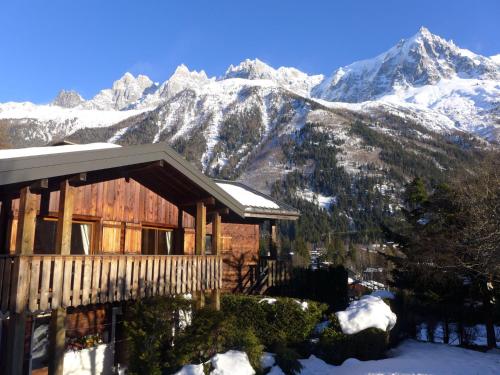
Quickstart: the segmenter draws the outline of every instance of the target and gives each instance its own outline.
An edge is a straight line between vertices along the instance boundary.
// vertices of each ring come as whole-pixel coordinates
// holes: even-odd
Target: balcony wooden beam
[[[196,207],[195,233],[195,255],[204,255],[205,253],[206,224],[206,207],[204,201],[198,201]]]
[[[29,255],[33,254],[37,209],[37,197],[31,190],[29,187],[23,187],[20,193],[20,197],[16,243],[16,254],[21,255]]]
[[[71,186],[69,180],[63,180],[60,185],[59,208],[56,237],[56,254],[67,255],[71,253],[71,242],[72,220],[74,205],[74,187]]]

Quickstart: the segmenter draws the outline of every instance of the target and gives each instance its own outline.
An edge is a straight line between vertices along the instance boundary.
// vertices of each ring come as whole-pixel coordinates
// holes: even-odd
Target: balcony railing
[[[18,313],[25,311],[30,312],[46,311],[60,307],[66,307],[131,300],[154,296],[161,296],[190,293],[205,290],[221,289],[222,280],[222,258],[218,256],[194,256],[184,255],[180,256],[108,255],[72,256],[52,255],[35,255],[31,256],[0,256],[0,308],[2,313],[14,311]]]

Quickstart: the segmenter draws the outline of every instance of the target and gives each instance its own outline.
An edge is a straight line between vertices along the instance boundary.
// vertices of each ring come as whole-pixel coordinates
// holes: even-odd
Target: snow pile
[[[215,369],[210,373],[213,375],[232,375],[236,374],[241,375],[251,375],[255,374],[254,369],[250,365],[248,357],[246,353],[239,351],[231,350],[223,354],[219,354],[215,355],[212,359],[212,365]]]
[[[255,371],[250,364],[247,354],[244,352],[234,350],[230,350],[225,353],[217,354],[210,359],[213,370],[209,373],[212,375],[254,375]],[[193,365],[184,365],[175,375],[204,375],[203,364]]]
[[[371,296],[383,298],[381,299],[395,299],[395,295],[391,292],[388,290],[377,290],[373,292],[372,291]]]
[[[336,313],[338,319],[343,332],[346,334],[354,334],[368,328],[378,328],[385,331],[388,331],[393,328],[396,322],[396,315],[392,312],[390,308],[380,297],[370,296],[363,296],[360,300],[351,302],[347,309]]]

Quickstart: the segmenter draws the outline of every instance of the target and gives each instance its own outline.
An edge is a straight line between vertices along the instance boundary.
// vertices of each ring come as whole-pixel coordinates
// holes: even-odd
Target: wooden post
[[[184,254],[184,226],[183,219],[184,211],[180,208],[178,208],[177,227],[176,231],[175,232],[175,245],[174,254],[176,254],[180,255]]]
[[[11,217],[12,205],[12,200],[7,198],[3,199],[1,203],[0,222],[0,254],[8,254],[9,252],[10,237],[9,226],[9,221]]]
[[[48,373],[51,375],[63,375],[64,354],[66,335],[66,310],[63,308],[58,308],[53,310],[51,316],[49,336],[49,356]]]
[[[6,375],[22,375],[25,362],[24,349],[27,317],[26,313],[18,314],[12,313],[8,321],[7,330],[7,338],[5,348],[7,352],[5,356],[6,361],[5,365]]]
[[[200,255],[205,255],[206,242],[206,207],[203,201],[199,201],[196,205],[195,235],[195,254],[199,256]],[[199,309],[205,307],[205,297],[203,287],[201,291],[194,293],[194,297],[196,301],[196,307]]]
[[[219,255],[221,251],[222,240],[221,237],[221,226],[222,226],[220,213],[217,212],[213,214],[212,221],[212,251],[213,255]]]
[[[205,255],[206,226],[206,207],[204,203],[200,201],[201,202],[197,202],[196,209],[196,214],[195,233],[196,237],[195,238],[195,255]]]
[[[193,295],[193,297],[195,301],[195,308],[197,309],[201,309],[205,307],[205,295],[203,291],[198,291],[200,292],[195,292]]]
[[[12,271],[14,276],[10,296],[11,303],[9,308],[10,314],[7,333],[8,333],[6,347],[8,351],[7,355],[6,372],[9,375],[22,375],[25,362],[25,338],[26,334],[27,310],[29,292],[30,278],[30,269],[27,257],[20,256],[15,258]]]
[[[276,232],[276,224],[275,220],[269,220],[269,245],[270,255],[271,259],[277,259],[277,255]]]
[[[212,247],[213,255],[220,255],[221,251],[222,240],[221,235],[221,229],[222,225],[220,213],[217,212],[213,214],[212,227]],[[212,307],[216,310],[220,310],[220,291],[217,281],[211,294],[211,303]],[[215,268],[218,269],[218,264]],[[223,270],[218,270],[221,272]]]
[[[71,254],[71,243],[72,221],[74,202],[74,188],[70,185],[68,180],[64,180],[60,185],[60,193],[58,217],[56,237],[56,254],[67,255]]]
[[[21,255],[29,255],[33,254],[35,235],[37,209],[36,195],[31,192],[29,187],[25,187],[21,189],[20,196],[17,233],[16,240],[16,254]]]

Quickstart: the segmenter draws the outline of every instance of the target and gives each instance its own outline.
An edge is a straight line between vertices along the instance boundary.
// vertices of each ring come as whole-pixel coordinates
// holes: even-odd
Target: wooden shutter
[[[231,251],[232,249],[232,236],[222,236],[222,251]]]
[[[113,221],[102,221],[102,253],[120,253],[121,228],[121,223]]]
[[[140,224],[126,223],[125,230],[125,245],[124,249],[125,253],[134,253],[141,254],[141,240],[142,228]]]

